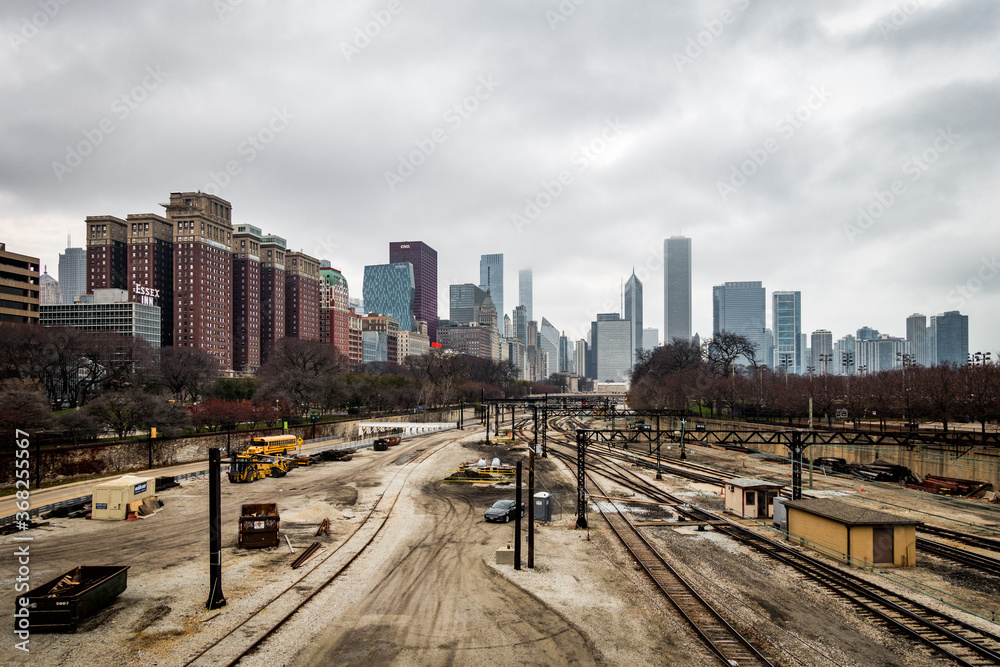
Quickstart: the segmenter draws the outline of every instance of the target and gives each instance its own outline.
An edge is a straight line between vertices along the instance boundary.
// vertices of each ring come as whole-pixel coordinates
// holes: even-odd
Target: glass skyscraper
[[[801,338],[801,291],[774,291],[772,295],[772,327],[774,334],[774,353],[773,368],[784,368],[788,373],[801,373],[803,365]]]
[[[931,316],[931,336],[933,343],[934,365],[951,364],[963,365],[967,363],[969,350],[968,341],[968,316],[961,315],[959,311],[947,311],[941,315]]]
[[[65,253],[59,255],[58,272],[58,279],[61,295],[61,304],[72,304],[78,296],[87,293],[87,254],[84,248],[67,247]]]
[[[531,269],[523,269],[519,271],[519,305],[524,306],[527,317],[527,321],[533,320],[533,308],[532,304],[533,296],[533,278]]]
[[[391,242],[389,248],[389,263],[409,262],[413,267],[415,287],[413,314],[415,319],[427,322],[429,342],[437,342],[438,302],[438,259],[436,250],[425,243],[418,241],[409,242]]]
[[[745,336],[756,346],[755,359],[758,364],[770,365],[773,361],[766,357],[765,331],[766,327],[766,292],[760,281],[743,281],[741,282],[727,282],[720,286],[713,286],[713,334],[728,332]],[[736,362],[749,366],[749,360],[741,356]]]
[[[480,288],[490,293],[491,298],[500,319],[504,313],[503,262],[503,254],[488,254],[481,256],[480,267]]]
[[[414,314],[415,283],[413,266],[408,262],[398,262],[396,263],[365,266],[362,291],[364,306],[368,312],[391,316],[397,320],[401,330],[416,331]]]
[[[692,336],[692,277],[691,238],[677,236],[666,239],[664,243],[664,330],[665,334],[664,343],[669,344],[676,337],[689,342]]]

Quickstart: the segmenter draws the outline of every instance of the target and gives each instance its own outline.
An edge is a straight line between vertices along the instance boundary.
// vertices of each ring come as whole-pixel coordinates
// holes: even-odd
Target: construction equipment
[[[268,477],[283,477],[296,463],[296,458],[300,452],[301,440],[292,435],[256,437],[246,450],[231,458],[228,476],[231,483],[247,483]]]

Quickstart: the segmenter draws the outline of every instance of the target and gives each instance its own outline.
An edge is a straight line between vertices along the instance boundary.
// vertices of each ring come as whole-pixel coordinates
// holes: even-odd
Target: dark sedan
[[[484,513],[485,520],[489,522],[508,522],[514,517],[516,501],[512,500],[498,500],[490,507]],[[524,514],[524,507],[522,503],[520,514],[523,518]]]

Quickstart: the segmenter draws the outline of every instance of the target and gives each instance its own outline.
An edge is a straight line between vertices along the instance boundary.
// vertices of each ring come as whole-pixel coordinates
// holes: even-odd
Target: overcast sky
[[[423,240],[439,252],[439,313],[447,318],[449,283],[478,282],[479,255],[500,252],[505,256],[505,311],[517,305],[517,269],[534,270],[534,312],[574,338],[582,337],[595,313],[618,310],[620,282],[635,268],[645,287],[644,321],[663,335],[663,239],[679,233],[693,238],[694,328],[705,338],[712,330],[711,286],[727,281],[760,280],[771,290],[802,290],[803,332],[829,328],[837,338],[865,325],[902,337],[907,315],[958,310],[970,317],[970,350],[1000,350],[1000,145],[1000,4],[993,0],[713,1],[705,2],[557,0],[495,2],[176,0],[171,2],[50,0],[0,2],[0,128],[0,238],[10,250],[40,257],[54,277],[67,234],[82,247],[86,215],[162,212],[171,191],[207,190],[233,202],[233,222],[253,224],[344,270],[354,296],[360,296],[364,265],[387,262],[389,241]]]

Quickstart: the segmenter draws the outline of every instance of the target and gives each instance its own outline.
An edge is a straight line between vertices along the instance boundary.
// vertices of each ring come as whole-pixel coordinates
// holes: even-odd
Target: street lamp
[[[908,430],[912,430],[912,422],[910,415],[909,388],[906,381],[906,367],[915,365],[915,355],[897,351],[896,356],[902,368],[902,376],[904,392],[905,410],[904,417],[906,421]]]

